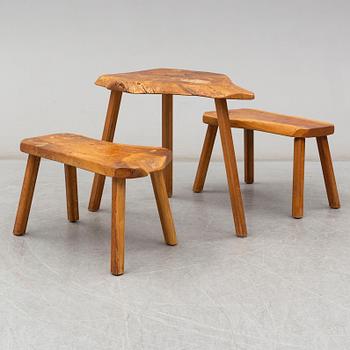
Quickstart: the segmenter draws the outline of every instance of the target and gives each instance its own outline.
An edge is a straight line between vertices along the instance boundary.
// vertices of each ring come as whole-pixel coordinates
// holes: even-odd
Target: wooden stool
[[[65,173],[67,205],[68,220],[72,222],[79,220],[76,168],[84,169],[105,176],[112,177],[112,217],[111,240],[111,274],[120,275],[124,273],[124,242],[125,220],[125,195],[126,179],[142,177],[150,174],[154,191],[165,240],[168,245],[176,245],[176,234],[163,176],[163,170],[171,160],[171,152],[165,148],[134,146],[110,143],[72,134],[52,134],[23,140],[20,147],[21,151],[29,153],[26,170],[13,233],[17,236],[25,234],[29,214],[41,157],[64,163]]]
[[[254,130],[294,137],[293,191],[292,208],[292,216],[296,218],[303,218],[304,169],[305,145],[305,138],[316,137],[329,204],[330,208],[340,208],[340,204],[327,136],[334,133],[334,125],[326,122],[313,120],[250,109],[229,110],[230,127],[244,128],[244,150],[245,172],[245,182],[249,184],[254,182]],[[206,112],[203,117],[203,122],[208,124],[207,131],[193,188],[193,192],[201,192],[203,188],[212,151],[218,127],[218,124],[216,112]]]

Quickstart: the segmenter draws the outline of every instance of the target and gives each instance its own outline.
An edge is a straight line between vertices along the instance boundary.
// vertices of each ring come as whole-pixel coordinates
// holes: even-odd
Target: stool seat
[[[94,139],[79,135],[66,133],[54,134],[24,139],[21,143],[20,147],[21,151],[35,156],[60,162],[72,166],[100,174],[105,176],[121,178],[134,178],[146,176],[153,172],[163,170],[171,160],[171,152],[165,148],[127,145],[113,143]]]
[[[293,137],[302,137],[306,138],[311,137],[316,137],[329,135],[334,133],[334,125],[327,122],[285,115],[252,109],[236,109],[234,110],[229,110],[229,115],[231,127],[255,130],[282,135]],[[216,113],[215,111],[203,113],[203,122],[210,125],[218,125]]]

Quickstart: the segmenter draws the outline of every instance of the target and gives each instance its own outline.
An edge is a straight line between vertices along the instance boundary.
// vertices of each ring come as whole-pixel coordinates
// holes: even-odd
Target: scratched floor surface
[[[339,210],[328,209],[320,166],[317,162],[306,163],[305,217],[300,221],[290,218],[291,186],[291,162],[256,162],[256,184],[242,186],[250,237],[241,239],[235,237],[222,163],[212,163],[203,194],[192,194],[191,189],[196,163],[177,162],[175,166],[175,195],[171,201],[179,242],[177,247],[164,245],[149,178],[130,180],[127,185],[126,267],[125,276],[115,277],[109,274],[110,212],[110,182],[107,187],[100,212],[90,213],[86,210],[92,175],[79,171],[80,223],[72,224],[66,221],[63,166],[43,161],[39,174],[27,235],[15,238],[11,233],[24,167],[24,161],[0,161],[0,350],[51,349],[129,349],[173,350],[178,349],[301,350],[350,349],[350,162],[336,162],[335,167],[343,207]]]

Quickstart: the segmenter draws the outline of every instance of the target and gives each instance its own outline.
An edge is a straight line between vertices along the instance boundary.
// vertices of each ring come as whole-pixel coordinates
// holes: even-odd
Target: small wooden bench
[[[284,115],[251,109],[238,109],[229,111],[230,126],[234,128],[244,128],[244,150],[245,172],[245,183],[254,183],[254,130],[287,136],[294,138],[293,192],[292,209],[292,216],[296,218],[302,218],[303,213],[304,173],[305,143],[305,138],[316,137],[329,204],[330,208],[339,208],[340,204],[328,142],[327,136],[334,133],[334,125],[330,123],[298,117]],[[203,116],[203,122],[208,124],[207,131],[193,188],[193,192],[202,192],[217,131],[218,125],[216,112],[206,112]]]
[[[101,141],[74,134],[53,134],[23,140],[20,147],[21,151],[29,154],[13,232],[16,236],[25,234],[28,219],[38,171],[41,157],[65,164],[65,173],[68,221],[76,222],[79,218],[76,168],[81,168],[105,176],[112,177],[112,217],[111,240],[111,274],[120,275],[124,273],[124,242],[125,220],[125,197],[126,179],[142,177],[150,174],[155,195],[165,240],[168,245],[176,245],[176,234],[163,175],[163,170],[171,160],[171,151],[164,148],[124,145]]]

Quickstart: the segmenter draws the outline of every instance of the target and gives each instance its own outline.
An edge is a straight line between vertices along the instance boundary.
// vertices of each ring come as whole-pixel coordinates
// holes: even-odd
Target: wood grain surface
[[[106,74],[99,77],[96,82],[96,85],[104,87],[111,90],[126,92],[134,94],[157,94],[195,96],[200,96],[212,98],[241,99],[253,99],[255,94],[234,84],[226,75],[222,74],[207,72],[166,68],[155,69],[125,73],[111,74]]]
[[[334,133],[334,125],[330,123],[299,117],[290,116],[253,109],[236,109],[234,110],[229,110],[230,123],[231,127],[241,128],[266,132],[293,137],[315,137],[329,135]],[[218,125],[217,118],[217,113],[214,111],[204,113],[203,118],[203,122],[212,125]]]
[[[68,134],[55,134],[36,137],[23,140],[21,144],[21,151],[39,157],[45,158],[97,173],[102,175],[121,178],[133,178],[146,176],[152,172],[162,170],[171,161],[171,152],[166,149],[158,147],[135,146],[118,144],[97,140],[80,135]]]

